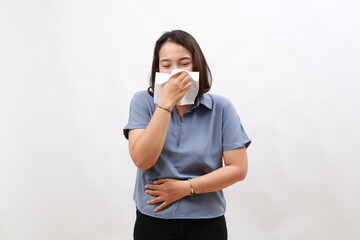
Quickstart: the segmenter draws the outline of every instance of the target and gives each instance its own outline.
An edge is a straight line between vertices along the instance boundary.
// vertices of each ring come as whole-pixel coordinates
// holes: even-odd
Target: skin
[[[165,139],[170,117],[170,113],[157,107],[148,125],[145,129],[134,129],[129,131],[129,151],[135,165],[140,169],[145,170],[151,168],[156,162],[161,152]],[[246,149],[245,146],[234,150],[223,151],[224,166],[210,173],[191,179],[191,181],[194,191],[199,194],[217,191],[225,188],[237,182],[242,180],[246,177],[248,165]],[[169,178],[157,179],[154,183],[144,186],[144,190],[155,198],[147,202],[149,204],[156,204],[161,203],[154,211],[160,211],[172,203],[190,194],[190,183],[186,180],[181,180]],[[159,71],[163,73],[169,73],[174,69],[183,69],[189,71],[193,71],[193,60],[192,55],[187,49],[180,45],[172,42],[166,42],[161,48],[159,54]],[[163,85],[162,92],[158,105],[170,109],[175,107],[181,117],[191,105],[180,106],[176,105],[182,98],[190,87],[190,76],[185,72],[179,72]]]

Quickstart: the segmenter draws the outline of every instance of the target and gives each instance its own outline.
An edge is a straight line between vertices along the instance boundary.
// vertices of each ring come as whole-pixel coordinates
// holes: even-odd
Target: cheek
[[[194,64],[190,64],[190,65],[185,67],[184,70],[186,70],[192,72],[194,68],[193,65]]]
[[[191,64],[189,72],[190,71],[194,71],[194,67],[193,64]]]
[[[195,65],[191,64],[187,67],[189,69],[185,69],[190,72],[194,71],[194,66]]]
[[[159,72],[162,73],[167,73],[167,74],[171,73],[172,70],[171,69],[159,67]]]

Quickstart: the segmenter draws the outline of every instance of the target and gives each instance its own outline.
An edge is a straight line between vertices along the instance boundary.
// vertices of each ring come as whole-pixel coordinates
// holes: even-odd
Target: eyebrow
[[[179,59],[179,61],[186,60],[191,60],[191,58],[189,57],[183,57]],[[160,62],[165,62],[170,61],[170,59],[161,59]]]
[[[180,61],[185,60],[191,60],[191,58],[189,57],[184,57],[179,59]]]

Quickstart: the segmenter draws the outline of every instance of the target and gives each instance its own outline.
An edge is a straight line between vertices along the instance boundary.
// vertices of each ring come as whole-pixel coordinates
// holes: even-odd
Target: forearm
[[[163,109],[157,108],[156,109],[147,127],[138,135],[131,136],[130,132],[130,153],[132,158],[134,162],[137,167],[144,170],[149,168],[153,166],[156,162],[162,150],[166,136],[169,121],[171,114]]]
[[[148,204],[152,204],[161,203],[161,205],[154,209],[156,211],[160,211],[168,205],[190,194],[191,194],[191,185],[195,193],[199,194],[203,193],[214,192],[225,188],[237,182],[242,180],[246,177],[248,165],[246,149],[245,146],[237,149],[229,150],[223,152],[224,162],[225,166],[204,175],[189,180],[190,184],[183,180],[179,180],[170,178],[158,179],[152,184],[148,184],[145,186],[146,192],[157,197],[149,201]]]
[[[158,105],[162,108],[156,107],[156,108],[150,121],[145,129],[136,129],[129,132],[129,148],[131,156],[136,166],[141,169],[145,170],[153,166],[156,162],[162,150],[166,136],[170,117],[171,117],[171,113],[165,109],[172,109],[180,100],[185,94],[191,86],[190,77],[185,71],[174,75],[167,82],[163,84],[161,96]]]
[[[230,166],[225,166],[207,174],[191,179],[191,181],[194,191],[198,194],[218,191],[223,189],[239,181],[243,180],[246,176],[246,169],[242,167],[238,166],[234,166],[228,165]]]
[[[162,203],[157,207],[153,211],[159,211],[163,209],[170,204],[186,196],[191,194],[191,188],[189,184],[186,180],[180,180],[169,178],[165,178],[156,180],[153,184],[149,184],[145,185],[146,193],[157,197],[147,202],[149,204],[153,204]],[[225,188],[240,180],[244,179],[246,173],[246,169],[237,169],[237,167],[231,166],[226,166],[212,172],[202,176],[191,179],[190,182],[193,189],[196,194],[211,192],[217,191]]]

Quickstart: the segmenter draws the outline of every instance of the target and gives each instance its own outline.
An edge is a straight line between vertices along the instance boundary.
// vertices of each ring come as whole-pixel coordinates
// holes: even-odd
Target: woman
[[[163,33],[155,45],[149,89],[135,94],[131,101],[129,121],[124,130],[125,137],[129,139],[129,150],[132,159],[138,169],[135,187],[134,198],[137,209],[137,217],[134,230],[134,240],[169,239],[220,240],[227,239],[227,230],[224,216],[225,210],[225,201],[222,189],[244,179],[247,172],[247,158],[246,149],[251,141],[246,134],[234,107],[226,98],[207,93],[211,86],[211,74],[203,54],[196,40],[189,33],[179,30]],[[199,91],[193,104],[177,105],[191,87],[192,82],[188,72],[199,72]],[[159,99],[156,105],[153,97],[156,72],[165,73],[171,73],[175,69],[185,70],[174,75],[163,85]]]

